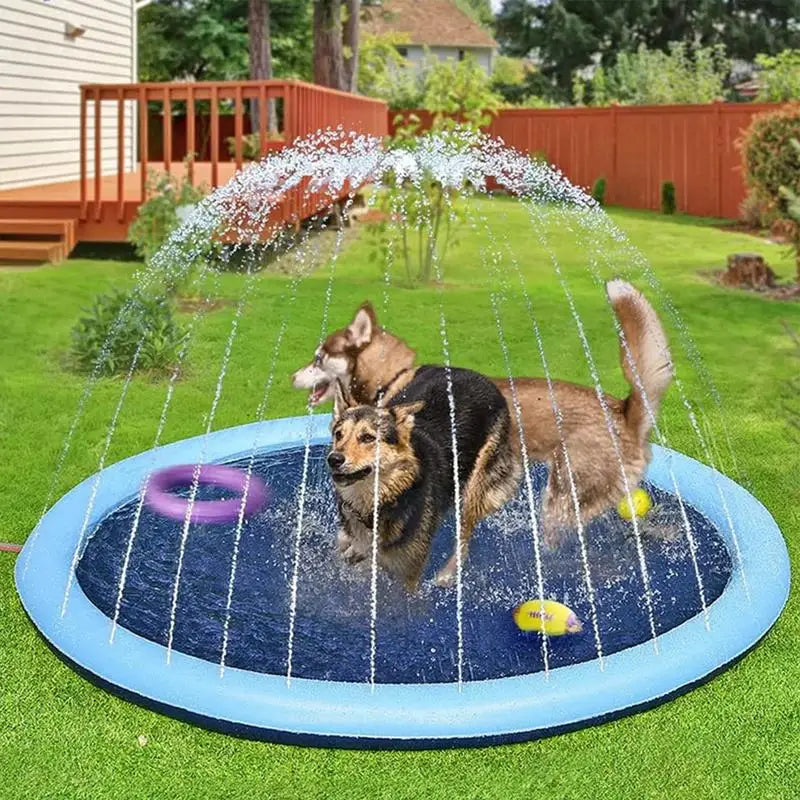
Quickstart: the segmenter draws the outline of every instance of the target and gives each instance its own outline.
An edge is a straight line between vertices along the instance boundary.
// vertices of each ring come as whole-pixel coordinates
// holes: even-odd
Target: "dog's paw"
[[[343,553],[349,549],[352,545],[352,537],[348,534],[344,528],[340,528],[337,533],[336,542],[337,550],[341,553]]]
[[[346,562],[351,565],[356,565],[366,560],[366,554],[352,546],[350,546],[341,554]]]
[[[554,525],[545,525],[543,532],[543,540],[545,547],[548,551],[556,551],[560,546],[564,537],[564,530],[562,527]]]
[[[436,585],[442,588],[448,588],[454,585],[456,578],[455,570],[447,566],[437,572],[435,579]]]

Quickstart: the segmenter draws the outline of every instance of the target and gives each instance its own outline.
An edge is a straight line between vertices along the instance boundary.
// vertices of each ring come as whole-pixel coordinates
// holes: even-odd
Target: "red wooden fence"
[[[676,106],[614,106],[601,108],[527,109],[504,109],[496,116],[488,128],[488,133],[502,138],[507,145],[528,153],[540,152],[576,185],[590,188],[598,176],[607,178],[606,202],[631,208],[659,209],[661,185],[665,180],[675,183],[678,210],[694,215],[738,218],[740,204],[746,193],[736,141],[756,114],[779,108],[777,104],[737,103],[714,103]],[[430,113],[415,111],[425,128],[430,125]],[[393,131],[396,112],[389,112],[389,127]]]
[[[234,160],[237,169],[244,164],[242,141],[251,99],[258,100],[261,155],[282,145],[267,141],[267,107],[269,99],[282,103],[282,139],[285,144],[319,129],[340,125],[346,130],[383,136],[387,131],[387,110],[384,102],[296,81],[225,81],[194,83],[89,84],[81,86],[80,165],[80,220],[91,219],[99,223],[104,217],[104,207],[112,203],[119,223],[127,218],[130,204],[137,205],[146,200],[148,167],[171,172],[187,152],[197,154],[187,164],[187,179],[196,183],[195,166],[198,153],[207,154],[210,180],[204,180],[214,189],[230,177],[230,168],[219,170],[227,159],[225,135],[235,136]],[[299,188],[281,202],[275,221],[286,222],[309,216],[316,211],[317,196],[305,197]],[[131,101],[135,103],[138,138],[138,185],[132,197],[126,170],[132,143],[126,140],[127,114],[131,114]],[[116,141],[114,190],[110,198],[103,198],[104,174],[104,124],[113,126]],[[160,105],[161,145],[158,161],[150,161],[151,105]],[[208,105],[208,131],[199,131],[197,109],[199,103]],[[93,142],[93,176],[90,182],[87,151],[90,138]],[[185,104],[185,116],[175,118],[173,112],[176,103]],[[103,102],[113,101],[114,112],[103,117]],[[172,123],[182,119],[182,126],[177,136]],[[93,110],[90,137],[88,108]],[[232,110],[232,114],[219,113]]]

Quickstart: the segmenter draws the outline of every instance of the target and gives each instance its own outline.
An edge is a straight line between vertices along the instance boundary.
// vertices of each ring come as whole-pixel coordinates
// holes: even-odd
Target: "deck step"
[[[76,244],[76,219],[13,219],[5,218],[0,220],[0,260],[52,261],[57,262],[67,257]]]
[[[65,256],[64,249],[64,243],[56,241],[28,241],[0,240],[0,261],[50,262],[57,263],[63,260]]]

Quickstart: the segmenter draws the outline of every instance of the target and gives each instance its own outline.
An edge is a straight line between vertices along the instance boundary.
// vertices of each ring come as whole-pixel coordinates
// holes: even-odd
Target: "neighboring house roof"
[[[384,0],[379,4],[364,6],[364,29],[373,36],[391,33],[407,35],[409,44],[416,45],[462,47],[497,48],[497,43],[490,34],[467,14],[459,9],[451,0]]]

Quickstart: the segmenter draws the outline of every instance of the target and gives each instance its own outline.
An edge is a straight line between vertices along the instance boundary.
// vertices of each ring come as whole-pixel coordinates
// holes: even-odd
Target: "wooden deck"
[[[380,136],[387,134],[386,103],[297,81],[224,81],[188,83],[95,84],[80,86],[80,148],[76,156],[80,179],[0,191],[0,261],[3,247],[16,254],[28,247],[34,260],[39,251],[68,255],[72,242],[125,242],[128,229],[146,195],[146,178],[152,169],[213,189],[228,182],[238,168],[244,167],[244,140],[249,102],[257,102],[260,154],[280,150],[286,143],[320,129],[342,125],[345,129]],[[273,219],[274,224],[292,224],[317,212],[317,200],[294,188],[277,205]],[[225,128],[219,120],[233,118],[233,159],[226,160]],[[281,111],[278,130],[267,131],[267,103],[274,103]],[[103,151],[110,130],[116,143],[112,170]],[[185,163],[179,159],[181,153],[210,153],[210,160]],[[126,133],[133,107],[136,113],[137,149]],[[57,222],[66,233],[59,238],[60,248],[53,248],[50,222]],[[135,171],[123,172],[130,152],[139,151],[140,165]],[[185,130],[173,124],[185,114]],[[154,135],[152,123],[156,123],[158,142],[149,141]],[[42,222],[40,237],[35,231],[37,220]],[[157,157],[151,155],[153,143],[157,145]],[[207,124],[197,125],[202,113]]]
[[[104,175],[100,187],[100,203],[95,202],[95,183],[92,177],[87,186],[87,212],[82,220],[81,181],[77,180],[0,191],[0,220],[71,219],[76,223],[76,241],[105,242],[126,242],[128,226],[133,219],[140,204],[142,172],[141,167],[134,172],[122,173],[123,200],[121,206],[117,199],[118,174]],[[212,164],[207,161],[193,164],[195,185],[212,186]],[[217,162],[217,185],[223,185],[237,172],[234,162]],[[178,179],[186,178],[186,168],[182,161],[170,165],[168,172]],[[167,172],[162,164],[152,164],[147,168]]]

